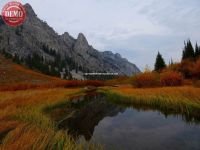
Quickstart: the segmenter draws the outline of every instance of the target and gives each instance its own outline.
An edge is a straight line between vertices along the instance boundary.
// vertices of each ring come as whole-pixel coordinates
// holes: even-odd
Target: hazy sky
[[[157,52],[160,51],[168,63],[171,57],[175,60],[179,60],[182,54],[183,42],[189,38],[195,43],[196,41],[200,43],[200,0],[18,0],[23,3],[27,3],[31,4],[37,15],[43,20],[44,20],[60,34],[66,31],[76,38],[79,32],[84,33],[91,45],[95,48],[102,51],[107,50],[120,53],[124,57],[128,58],[132,62],[139,66],[141,70],[147,65],[153,67]],[[0,0],[0,8],[2,9],[3,5],[9,0]]]

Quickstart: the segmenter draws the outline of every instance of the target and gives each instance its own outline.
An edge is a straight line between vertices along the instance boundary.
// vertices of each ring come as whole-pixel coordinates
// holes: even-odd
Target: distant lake
[[[81,97],[73,98],[70,102],[61,108],[57,108],[52,112],[52,116],[58,123],[58,127],[67,131],[76,140],[83,140],[97,143],[101,144],[108,150],[178,150],[200,150],[200,125],[198,122],[188,121],[182,114],[176,115],[171,115],[165,114],[165,115],[157,110],[151,110],[151,108],[144,107],[140,107],[128,106],[113,103],[107,99],[105,95],[96,93],[94,93]]]

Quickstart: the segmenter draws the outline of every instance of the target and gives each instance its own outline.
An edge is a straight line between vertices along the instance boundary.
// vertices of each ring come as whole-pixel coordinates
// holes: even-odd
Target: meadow
[[[0,149],[7,150],[35,149],[39,150],[48,149],[80,150],[85,149],[103,149],[103,146],[95,143],[79,142],[75,141],[68,135],[67,131],[58,130],[56,123],[51,119],[50,112],[55,108],[67,103],[72,96],[77,96],[85,94],[85,87],[98,87],[98,91],[105,93],[110,101],[124,104],[130,106],[136,105],[141,106],[145,109],[159,110],[161,112],[175,114],[184,114],[186,120],[191,121],[193,120],[198,121],[200,120],[200,94],[199,73],[194,70],[192,75],[194,79],[183,78],[184,72],[176,71],[182,68],[178,65],[170,66],[171,68],[160,73],[152,72],[145,72],[129,78],[127,77],[120,77],[117,79],[106,81],[81,81],[73,80],[69,81],[47,76],[12,63],[11,61],[4,59],[0,63],[0,88]],[[196,66],[200,66],[199,61]],[[189,68],[195,68],[193,67],[187,67],[186,70]]]
[[[44,110],[47,108],[49,109],[54,107],[54,105],[58,105],[68,101],[69,97],[75,95],[84,94],[80,88],[67,88],[69,89],[61,88],[53,88],[55,89],[32,90],[18,91],[14,91],[0,92],[0,122],[1,120],[0,129],[0,149],[16,150],[19,149],[55,149],[64,149],[68,150],[75,149],[101,149],[101,146],[93,144],[80,142],[81,143],[76,143],[67,133],[66,131],[59,131],[56,127],[55,123],[51,120],[48,114],[46,114]]]
[[[86,94],[83,88],[79,87],[74,88],[52,87],[53,88],[32,89],[9,91],[0,91],[0,98],[0,149],[6,149],[10,150],[17,149],[64,149],[68,150],[75,149],[103,149],[103,146],[98,144],[92,143],[80,142],[78,143],[71,138],[67,133],[67,131],[58,130],[55,123],[47,112],[51,112],[55,107],[62,106],[62,104],[67,103],[70,97]],[[109,86],[99,87],[99,91],[105,93],[110,101],[114,101],[127,104],[131,107],[131,105],[139,105],[148,106],[148,108],[158,110],[162,112],[172,112],[172,114],[183,114],[190,119],[200,120],[200,89],[192,86],[169,87],[147,88],[135,88],[130,85],[121,85],[116,87]]]

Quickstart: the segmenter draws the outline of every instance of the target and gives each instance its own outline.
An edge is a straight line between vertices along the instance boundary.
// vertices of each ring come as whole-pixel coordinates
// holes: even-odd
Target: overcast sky
[[[39,18],[45,21],[57,31],[60,34],[67,31],[76,38],[79,32],[84,33],[91,45],[95,48],[102,51],[109,50],[119,53],[130,61],[136,64],[141,69],[148,65],[153,68],[156,55],[159,50],[168,63],[171,57],[176,61],[180,60],[184,41],[190,38],[195,44],[196,40],[200,45],[200,0],[21,0],[22,3],[27,3],[31,4]],[[9,0],[0,0],[0,8],[2,9],[3,5]]]

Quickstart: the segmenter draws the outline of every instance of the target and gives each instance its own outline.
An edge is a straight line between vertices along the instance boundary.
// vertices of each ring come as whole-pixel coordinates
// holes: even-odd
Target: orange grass
[[[16,64],[13,63],[12,60],[7,59],[0,55],[0,91],[14,91],[32,89],[45,89],[63,87],[67,88],[71,87],[75,87],[92,86],[97,86],[95,87],[103,86],[105,82],[99,81],[80,81],[74,80],[72,81],[62,80],[58,78],[42,74],[38,72],[29,69],[23,66]]]
[[[49,107],[53,106],[68,100],[71,95],[82,93],[80,88],[67,89],[61,88],[56,88],[54,89],[33,90],[19,91],[14,91],[0,92],[0,123],[1,121],[0,128],[0,149],[12,150],[23,149],[82,149],[86,145],[82,143],[77,144],[63,131],[57,131],[55,124],[48,115],[43,112],[46,107],[51,108]],[[89,144],[91,149],[95,149],[93,144]]]
[[[1,85],[0,87],[0,91],[17,91],[21,90],[36,89],[42,89],[57,88],[61,88],[63,87],[68,88],[75,87],[73,88],[80,87],[89,86],[93,86],[97,87],[104,86],[104,82],[103,81],[89,80],[84,81],[72,80],[64,80],[62,81],[54,81],[47,83],[41,83],[35,84],[27,82],[16,83],[7,85]]]
[[[147,106],[151,107],[153,109],[160,110],[166,112],[170,111],[179,114],[183,114],[188,118],[195,118],[195,120],[200,120],[200,88],[196,88],[191,86],[175,87],[152,88],[148,88],[142,89],[134,88],[130,86],[121,86],[123,87],[114,88],[108,87],[102,88],[105,94],[106,92],[109,97],[109,98],[115,101],[126,104],[126,103],[131,104]]]
[[[188,102],[192,102],[200,105],[200,88],[196,88],[191,86],[175,87],[171,87],[153,88],[147,88],[143,89],[133,88],[129,86],[124,87],[123,85],[123,87],[113,88],[107,87],[106,89],[110,90],[113,92],[119,93],[119,94],[127,96],[131,96],[143,98],[147,100],[151,100],[152,98],[159,97],[164,97],[172,100],[173,101],[182,101],[187,100]]]

